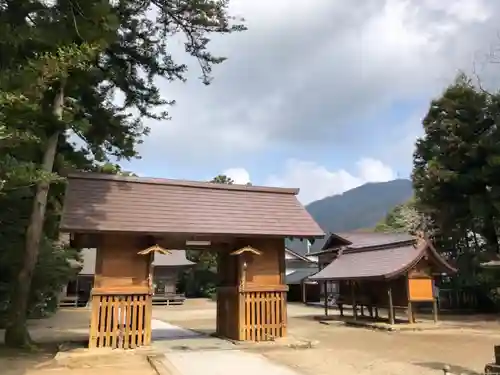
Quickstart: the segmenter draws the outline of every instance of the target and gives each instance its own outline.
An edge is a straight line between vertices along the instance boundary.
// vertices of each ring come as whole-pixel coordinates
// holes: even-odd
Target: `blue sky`
[[[151,134],[139,148],[143,159],[121,164],[124,168],[146,176],[202,180],[227,172],[238,182],[301,188],[299,198],[305,203],[344,191],[370,181],[383,181],[410,176],[414,140],[422,134],[421,121],[432,98],[437,96],[461,69],[469,73],[474,65],[484,81],[490,75],[484,57],[496,43],[500,3],[483,0],[310,0],[306,2],[291,0],[231,0],[231,14],[245,17],[248,31],[228,36],[215,36],[211,43],[211,50],[229,59],[214,69],[214,82],[206,87],[198,80],[199,68],[183,54],[181,38],[172,41],[172,54],[177,60],[189,63],[190,70],[187,83],[158,83],[164,97],[178,101],[170,110],[172,121],[150,122]]]

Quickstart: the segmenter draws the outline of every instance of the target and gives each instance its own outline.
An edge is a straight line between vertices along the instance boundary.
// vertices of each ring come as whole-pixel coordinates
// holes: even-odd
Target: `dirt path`
[[[168,352],[168,361],[170,365],[174,366],[179,375],[197,375],[201,374],[208,375],[225,375],[229,374],[250,375],[302,375],[288,366],[270,360],[261,354],[255,353],[250,353],[239,350],[212,350],[208,351],[178,352]]]
[[[318,347],[312,350],[291,352],[286,350],[268,353],[269,358],[299,369],[306,374],[332,374],[332,368],[343,369],[344,373],[379,375],[388,374],[418,375],[439,374],[445,364],[449,364],[455,374],[476,374],[482,372],[484,365],[492,359],[494,345],[500,341],[500,337],[496,335],[464,333],[458,330],[453,330],[395,333],[368,330],[361,328],[350,328],[342,326],[328,326],[302,319],[290,320],[290,332],[299,337],[313,338],[319,341]]]
[[[323,325],[313,320],[313,316],[318,315],[320,309],[290,304],[289,311],[288,331],[291,336],[318,341],[318,346],[313,349],[298,350],[288,349],[276,349],[261,353],[270,361],[287,366],[299,374],[312,375],[392,375],[442,375],[441,369],[446,364],[450,365],[454,374],[477,374],[483,371],[484,364],[492,360],[494,345],[500,343],[500,325],[496,319],[482,319],[472,317],[463,321],[456,319],[447,330],[390,333],[358,328],[349,328],[342,325]],[[40,375],[65,374],[70,370],[73,375],[108,375],[114,373],[141,375],[153,374],[144,357],[125,357],[113,360],[82,362],[78,365],[55,368],[49,364],[56,348],[33,354],[13,353],[0,348],[0,375]],[[206,333],[215,331],[215,304],[210,301],[187,301],[186,306],[167,306],[154,309],[153,317],[171,324],[159,326],[161,336],[172,337],[172,326],[180,326]],[[34,337],[39,342],[52,343],[71,338],[85,338],[88,333],[89,310],[64,311],[50,319],[32,322],[30,327]],[[209,339],[202,346],[215,346]],[[193,362],[185,356],[180,361]]]
[[[315,321],[311,318],[318,313],[318,309],[303,306],[289,305],[289,334],[297,337],[320,341],[317,348],[305,350],[273,350],[263,354],[269,359],[288,366],[306,375],[358,374],[383,375],[441,375],[442,366],[449,364],[454,374],[476,374],[481,373],[486,363],[492,360],[494,345],[500,343],[500,331],[498,321],[489,319],[483,320],[470,318],[461,322],[455,318],[452,326],[461,326],[465,329],[451,328],[433,331],[413,332],[388,332],[374,331],[362,328],[351,328],[340,325],[326,326]],[[215,330],[215,321],[208,305],[197,305],[197,311],[190,311],[187,306],[178,308],[177,311],[157,310],[156,316],[182,326],[200,331],[209,332]]]
[[[131,375],[156,375],[147,360],[145,356],[133,353],[124,353],[91,355],[82,357],[76,357],[69,360],[56,361],[54,357],[56,353],[56,348],[46,348],[38,352],[22,352],[9,350],[4,348],[0,349],[0,374],[5,375],[61,375],[69,373],[72,375],[108,375],[112,374]]]
[[[144,356],[136,356],[125,355],[114,358],[107,358],[95,359],[85,362],[76,363],[66,366],[58,366],[47,368],[34,368],[29,370],[24,373],[13,373],[12,375],[16,374],[31,375],[61,375],[65,374],[78,375],[109,375],[113,374],[128,375],[157,375],[155,371],[153,370]],[[8,373],[5,375],[11,375]]]

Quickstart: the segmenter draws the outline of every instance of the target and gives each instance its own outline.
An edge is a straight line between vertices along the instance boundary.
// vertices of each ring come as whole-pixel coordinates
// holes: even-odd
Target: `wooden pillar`
[[[59,294],[58,299],[58,303],[62,303],[60,302],[67,297],[67,292],[68,284],[67,284],[63,286],[60,293]]]
[[[78,307],[79,295],[79,275],[76,276],[75,287],[76,291],[75,302],[75,307]]]
[[[154,252],[150,252],[147,256],[148,256],[148,286],[149,292],[151,296],[154,294],[154,282],[153,278],[154,273],[153,266],[154,256]]]
[[[389,324],[393,325],[395,322],[394,309],[392,295],[392,289],[390,285],[389,285],[387,289],[388,297],[388,314]]]
[[[434,298],[433,301],[433,319],[436,324],[438,321],[438,311],[437,298]]]
[[[237,318],[239,322],[238,325],[239,326],[238,331],[238,340],[243,342],[246,338],[246,313],[247,313],[245,308],[246,306],[246,293],[240,290],[238,293],[238,316]]]
[[[221,284],[218,288],[217,316],[218,335],[236,340],[249,341],[271,341],[277,338],[285,337],[287,333],[287,296],[288,287],[285,283],[285,257],[284,239],[251,239],[243,238],[230,242],[225,262],[220,262],[219,273]],[[262,272],[263,268],[267,272]]]
[[[412,302],[410,301],[408,301],[407,313],[408,321],[410,324],[414,323],[414,319],[412,306]]]
[[[307,295],[306,297],[307,291],[307,286],[305,282],[303,281],[301,282],[302,290],[302,301],[305,305],[307,302]]]
[[[324,281],[323,285],[324,293],[324,310],[325,316],[328,316],[328,299],[327,282],[329,281]]]
[[[237,293],[238,315],[237,319],[239,321],[237,330],[237,334],[238,340],[242,341],[245,340],[245,318],[246,314],[245,307],[246,296],[245,292],[247,280],[247,269],[246,254],[244,253],[239,255],[237,260],[239,269],[239,292]],[[233,311],[227,313],[232,314],[236,313]]]
[[[356,298],[355,287],[355,283],[354,281],[350,281],[351,290],[351,294],[352,304],[353,314],[354,320],[357,320],[357,311]]]
[[[415,322],[415,318],[414,314],[413,307],[410,296],[410,279],[408,275],[407,273],[406,278],[406,297],[408,301],[407,310],[408,323],[412,324]]]
[[[239,275],[240,275],[239,284],[241,289],[245,289],[246,285],[247,261],[246,263],[245,254],[242,254],[242,255],[238,257],[238,261],[240,270]]]
[[[152,254],[151,248],[143,249],[147,245],[143,237],[127,235],[103,235],[99,240],[96,257],[96,270],[92,292],[91,303],[92,307],[89,344],[90,348],[103,347],[123,349],[131,349],[142,346],[146,346],[151,343],[152,291],[151,278],[149,272]]]

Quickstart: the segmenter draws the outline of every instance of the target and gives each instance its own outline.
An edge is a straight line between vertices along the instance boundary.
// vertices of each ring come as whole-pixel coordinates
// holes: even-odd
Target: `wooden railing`
[[[286,336],[287,311],[286,308],[286,291],[243,291],[239,297],[243,299],[242,304],[243,310],[239,318],[243,320],[240,323],[240,340],[251,341],[267,341]]]
[[[287,324],[287,312],[286,297],[288,289],[287,285],[271,285],[267,286],[248,286],[243,288],[239,286],[224,286],[218,288],[217,297],[217,334],[224,337],[236,340],[245,341],[267,341],[286,336]]]
[[[151,315],[152,309],[151,296],[148,294],[121,294],[93,293],[91,300],[92,311],[89,344],[89,348],[101,348],[105,347],[125,349],[134,348],[151,344]]]

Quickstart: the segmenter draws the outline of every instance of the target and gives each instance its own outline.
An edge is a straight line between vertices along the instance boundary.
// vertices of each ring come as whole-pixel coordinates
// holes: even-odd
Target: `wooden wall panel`
[[[237,340],[263,341],[286,336],[287,320],[286,297],[287,287],[284,283],[285,257],[284,239],[264,239],[242,238],[233,242],[229,250],[219,252],[218,272],[220,282],[217,295],[217,331],[219,335]],[[245,253],[241,255],[228,255],[233,251],[247,246],[251,246],[259,251],[260,255]],[[243,259],[247,262],[246,277],[241,277],[240,272]]]
[[[106,347],[127,349],[151,344],[151,297],[148,282],[150,257],[137,254],[146,247],[144,239],[136,236],[116,235],[101,235],[99,239],[99,245],[97,249],[95,281],[92,296],[91,332],[89,344],[90,348],[99,347]]]
[[[413,279],[409,279],[408,282],[409,298],[411,302],[418,301],[433,301],[433,290],[432,279],[428,278],[427,279],[421,278],[415,278]]]
[[[430,266],[428,262],[424,259],[422,259],[415,267],[408,272],[408,277],[411,278],[428,278],[432,277],[431,267]]]
[[[281,276],[281,270],[284,266],[285,259],[284,252],[284,239],[268,239],[258,240],[250,239],[245,241],[239,241],[242,246],[241,247],[249,245],[262,252],[262,254],[258,256],[252,256],[252,260],[248,263],[247,274],[247,285],[250,286],[273,285],[279,285],[282,283]]]
[[[149,261],[149,257],[137,254],[144,246],[141,242],[140,238],[124,235],[114,235],[112,236],[102,236],[99,245],[97,252],[97,257],[95,281],[95,287],[100,289],[133,288],[131,289],[144,288],[148,287]]]
[[[407,286],[407,279],[404,275],[396,279],[390,280],[389,284],[391,288],[392,293],[392,297],[394,306],[406,307],[408,303]]]

